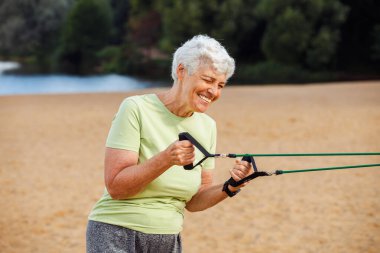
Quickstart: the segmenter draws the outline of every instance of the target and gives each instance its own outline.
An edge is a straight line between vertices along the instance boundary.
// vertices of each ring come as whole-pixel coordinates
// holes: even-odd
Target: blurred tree
[[[124,40],[127,31],[126,24],[128,20],[129,16],[130,5],[129,0],[111,0],[111,4],[113,15],[113,26],[111,40],[112,44],[122,44]]]
[[[52,58],[57,70],[78,73],[106,72],[111,71],[120,73],[166,75],[170,70],[170,57],[175,49],[196,34],[207,34],[221,41],[240,66],[237,69],[237,75],[241,71],[246,81],[253,80],[289,81],[296,80],[324,80],[331,76],[324,70],[363,73],[375,73],[380,66],[380,1],[370,0],[204,0],[64,0],[0,0],[0,59],[7,57],[18,57],[23,60],[39,66],[44,70],[49,70]],[[270,79],[270,76],[276,76],[281,79]]]
[[[209,24],[202,24],[201,18],[203,13],[211,10],[206,10],[201,6],[202,2],[210,2],[208,1],[202,1],[196,0],[192,1],[158,0],[156,5],[161,14],[162,20],[162,29],[163,35],[160,41],[160,48],[168,53],[173,53],[173,50],[178,47],[192,36],[201,33],[206,33],[207,30],[203,25],[207,26]]]
[[[152,56],[152,50],[156,45],[160,37],[160,20],[161,18],[158,12],[154,10],[150,10],[142,13],[137,16],[135,16],[129,20],[129,24],[128,26],[129,30],[128,37],[130,41],[138,45],[143,55],[150,59]]]
[[[109,1],[107,0],[78,0],[70,11],[66,22],[63,29],[61,43],[57,53],[56,63],[59,69],[69,73],[84,74],[89,73],[97,66],[96,53],[104,47],[106,46],[109,41],[112,28],[112,13]]]
[[[310,23],[309,23],[301,10],[288,6],[281,13],[269,19],[267,29],[263,38],[262,45],[263,51],[269,60],[285,63],[296,64],[302,60],[302,57],[308,45],[312,32]]]
[[[48,65],[48,59],[56,43],[56,38],[67,11],[71,5],[73,0],[41,0],[37,1],[27,0],[2,0],[0,3],[0,55],[5,56],[26,55],[30,55],[34,56],[37,63],[43,65]]]
[[[158,72],[162,70],[153,64],[157,58],[168,58],[168,56],[161,53],[158,49],[158,42],[161,36],[161,15],[154,7],[154,1],[146,0],[129,0],[129,17],[126,26],[126,35],[124,39],[124,43],[120,48],[122,55],[119,66],[119,69],[124,73],[148,76],[153,76],[158,69],[160,69]],[[162,73],[157,75],[163,75]]]
[[[345,72],[366,74],[366,72],[375,72],[379,73],[380,63],[380,59],[376,58],[373,54],[376,54],[376,44],[380,35],[376,35],[376,28],[380,23],[380,1],[374,0],[363,0],[359,1],[355,0],[341,0],[343,4],[350,6],[350,11],[346,22],[342,27],[342,39],[338,49],[338,65],[340,70]]]
[[[153,1],[148,0],[130,0],[130,17],[127,26],[128,30],[128,34],[127,38],[128,42],[133,43],[140,48],[152,48],[157,44],[159,39],[161,35],[161,15],[155,10]]]
[[[376,61],[380,61],[380,24],[378,24],[374,26],[372,34],[373,38],[372,51],[372,56],[371,54],[372,59]]]
[[[214,22],[213,22],[210,35],[220,40],[232,55],[241,61],[248,62],[256,62],[262,58],[260,43],[263,31],[263,27],[255,13],[255,8],[259,1],[257,0],[227,0],[225,1],[221,1],[216,8]]]
[[[260,38],[256,32],[257,19],[255,16],[254,10],[258,0],[211,0],[207,1],[197,0],[190,1],[158,0],[155,5],[156,9],[162,14],[162,25],[163,35],[160,41],[160,48],[167,52],[171,53],[184,42],[193,36],[199,34],[206,34],[211,36],[222,42],[231,54],[246,59],[250,59],[252,55],[257,55],[260,50],[258,47]]]
[[[348,8],[336,0],[262,0],[258,6],[257,10],[257,14],[265,20],[267,24],[266,30],[262,42],[262,49],[268,60],[280,63],[298,65],[309,68],[318,70],[326,68],[333,60],[340,37],[340,27],[346,19]]]

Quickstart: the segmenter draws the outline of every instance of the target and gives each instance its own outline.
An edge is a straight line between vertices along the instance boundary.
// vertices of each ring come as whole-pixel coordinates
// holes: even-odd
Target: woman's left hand
[[[235,160],[235,164],[233,168],[231,169],[230,170],[231,177],[236,181],[238,181],[252,174],[255,171],[253,171],[251,163],[246,162],[248,161]],[[250,182],[246,182],[236,187],[229,186],[230,190],[235,191],[239,190],[238,189],[243,187],[247,185]]]

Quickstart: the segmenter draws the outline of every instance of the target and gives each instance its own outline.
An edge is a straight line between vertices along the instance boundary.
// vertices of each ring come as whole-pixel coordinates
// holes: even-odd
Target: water
[[[118,75],[114,74],[106,75],[79,77],[81,76],[57,75],[32,75],[28,76],[22,75],[15,75],[1,74],[6,70],[14,69],[18,67],[17,63],[4,62],[0,62],[0,95],[33,94],[49,94],[72,93],[86,93],[109,92],[122,92],[145,88],[163,86],[163,82],[159,82],[143,80],[127,76]]]
[[[0,62],[0,76],[4,72],[8,70],[18,69],[20,66],[20,64],[15,62]]]

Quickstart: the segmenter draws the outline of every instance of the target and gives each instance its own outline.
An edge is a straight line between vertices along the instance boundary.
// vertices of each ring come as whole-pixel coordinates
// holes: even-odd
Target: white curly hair
[[[176,70],[179,64],[182,64],[187,71],[190,76],[195,73],[202,64],[209,64],[220,74],[226,74],[227,80],[233,75],[235,68],[235,62],[233,58],[228,54],[226,50],[219,42],[212,38],[206,35],[196,35],[191,39],[186,42],[180,47],[176,50],[173,57],[172,68],[172,77],[175,82],[177,81],[177,77]]]

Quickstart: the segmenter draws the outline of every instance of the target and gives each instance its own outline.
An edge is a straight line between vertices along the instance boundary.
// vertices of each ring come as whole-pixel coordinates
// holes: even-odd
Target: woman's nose
[[[208,92],[214,95],[216,94],[216,89],[217,91],[216,87],[210,87],[209,89],[208,87]]]

